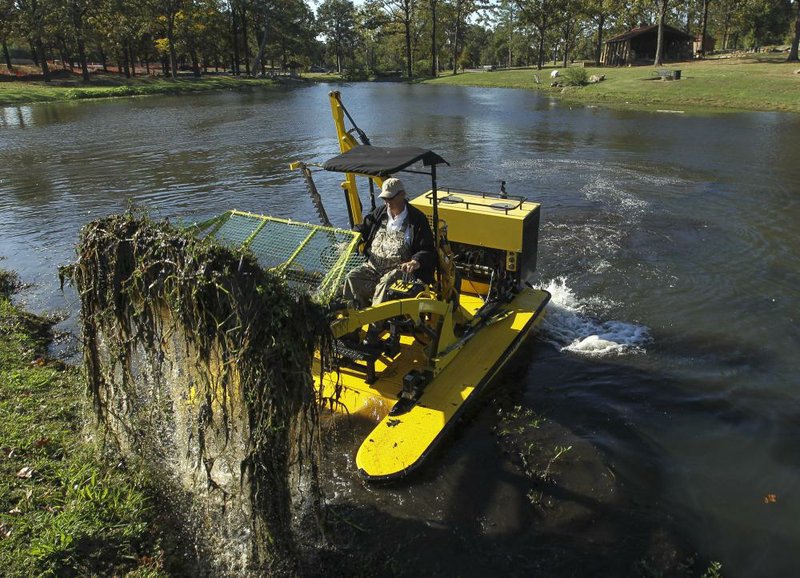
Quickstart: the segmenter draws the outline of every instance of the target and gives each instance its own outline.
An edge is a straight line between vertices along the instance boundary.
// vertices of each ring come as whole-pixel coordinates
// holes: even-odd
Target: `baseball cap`
[[[385,180],[383,183],[379,197],[382,199],[393,199],[396,195],[405,191],[404,185],[400,179],[392,177]]]

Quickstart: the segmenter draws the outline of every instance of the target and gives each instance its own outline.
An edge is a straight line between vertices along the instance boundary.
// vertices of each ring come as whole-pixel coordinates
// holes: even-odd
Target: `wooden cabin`
[[[601,58],[603,64],[609,66],[620,66],[638,63],[653,63],[655,59],[658,34],[658,25],[652,25],[635,28],[606,41]],[[668,25],[664,25],[664,41],[663,60],[677,61],[691,58],[693,36]]]

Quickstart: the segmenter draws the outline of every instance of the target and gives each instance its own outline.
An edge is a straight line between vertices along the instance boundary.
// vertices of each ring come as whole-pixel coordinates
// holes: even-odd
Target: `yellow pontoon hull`
[[[332,397],[337,383],[341,389],[339,404],[333,408],[351,414],[366,415],[379,422],[359,448],[355,461],[360,472],[367,480],[390,480],[406,475],[418,467],[438,444],[470,400],[474,399],[508,361],[535,325],[541,320],[543,311],[551,296],[547,291],[525,288],[509,303],[503,306],[490,322],[465,343],[455,358],[427,385],[418,401],[409,412],[396,416],[388,415],[389,410],[398,400],[403,378],[411,369],[424,369],[425,356],[421,346],[410,337],[401,338],[401,352],[393,358],[382,357],[375,364],[376,381],[371,385],[366,383],[364,372],[357,369],[342,368],[339,373],[332,372],[322,375],[323,395]],[[481,303],[481,298],[462,294],[461,306],[477,310]],[[318,370],[315,376],[317,388],[320,384]]]

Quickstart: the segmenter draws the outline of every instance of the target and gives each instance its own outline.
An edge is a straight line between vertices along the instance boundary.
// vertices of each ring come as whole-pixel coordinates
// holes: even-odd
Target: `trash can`
[[[680,80],[681,78],[681,70],[679,69],[673,71],[673,79],[676,80]]]

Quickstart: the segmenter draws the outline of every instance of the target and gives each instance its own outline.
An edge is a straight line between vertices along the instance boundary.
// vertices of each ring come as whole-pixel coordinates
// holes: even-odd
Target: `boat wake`
[[[646,326],[616,320],[604,321],[595,317],[595,311],[608,307],[608,303],[598,299],[580,299],[568,285],[564,276],[549,281],[543,288],[550,292],[552,296],[541,326],[542,337],[561,351],[568,351],[587,356],[597,357],[635,353],[645,353],[645,346],[650,340],[649,330]]]

